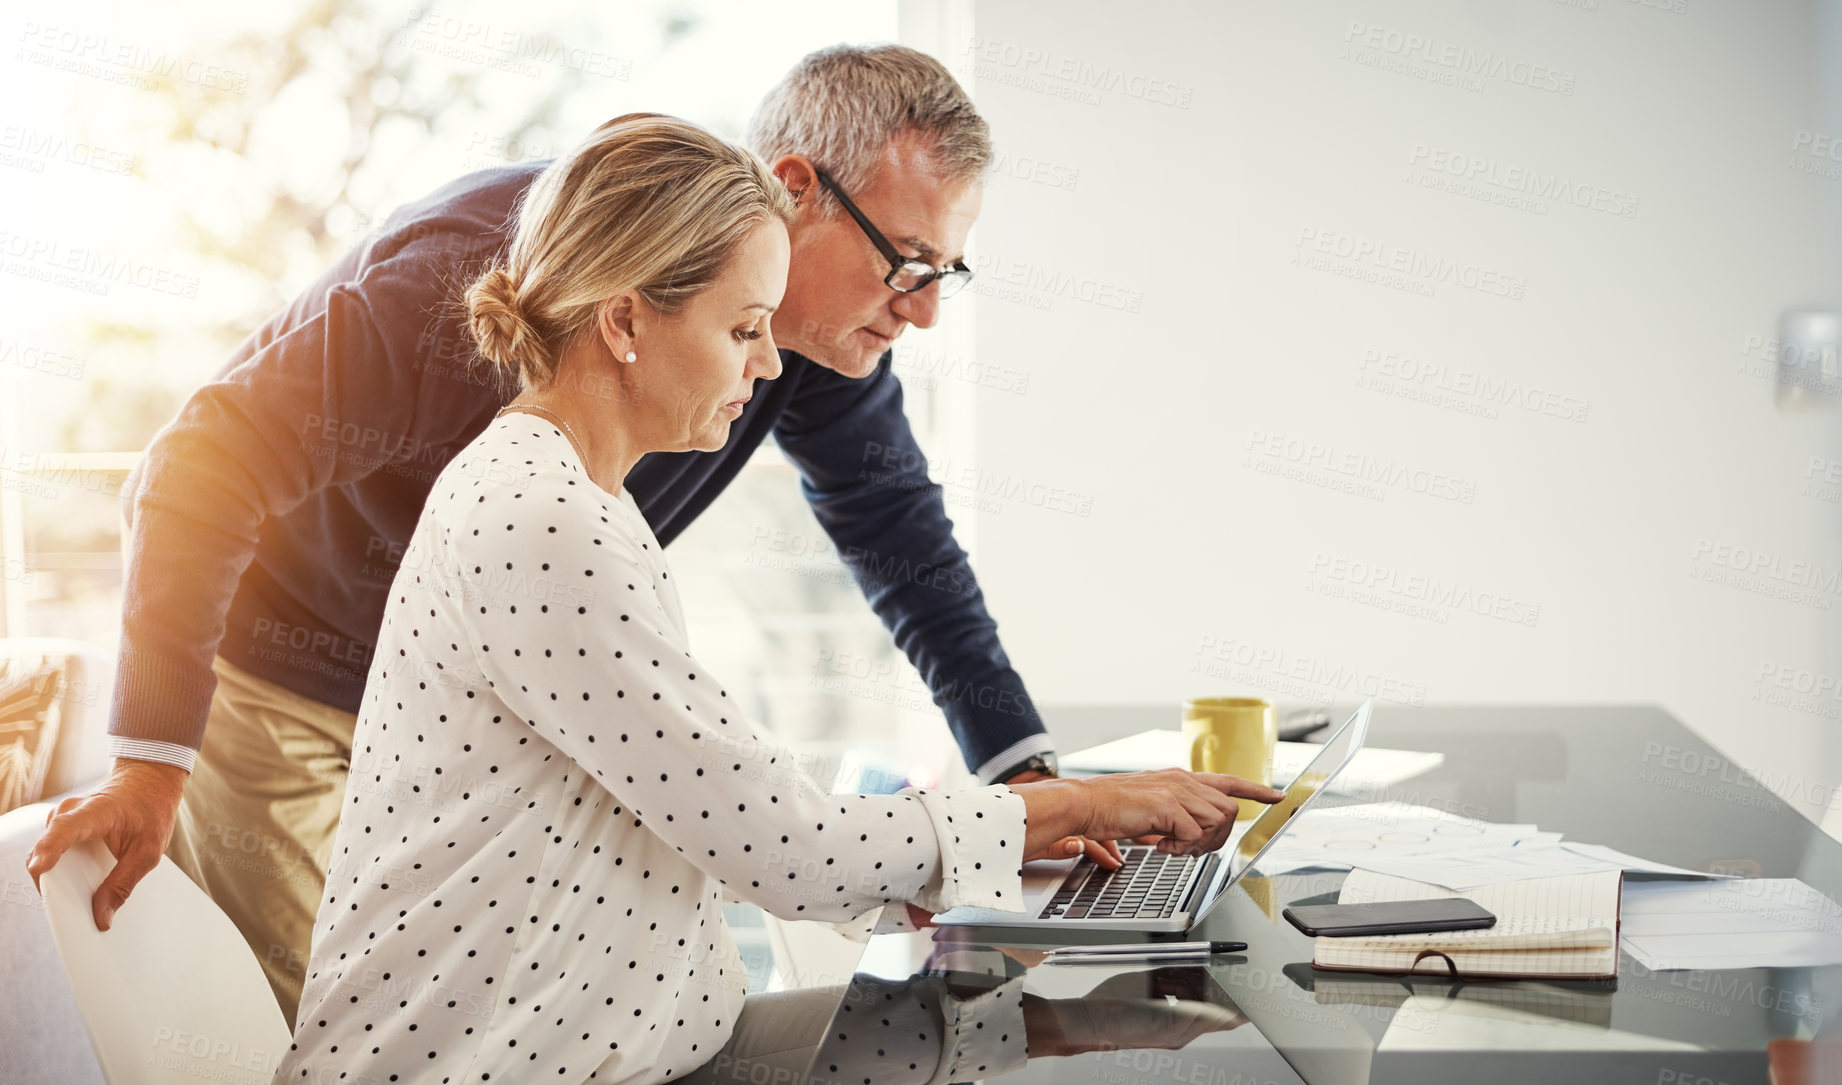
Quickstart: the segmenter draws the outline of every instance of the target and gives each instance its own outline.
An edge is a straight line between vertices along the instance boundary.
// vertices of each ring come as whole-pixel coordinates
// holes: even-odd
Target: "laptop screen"
[[[1226,871],[1215,894],[1193,922],[1199,922],[1216,901],[1236,882],[1283,833],[1290,821],[1316,798],[1347,765],[1364,742],[1373,703],[1372,698],[1362,704],[1347,722],[1324,743],[1320,751],[1286,788],[1284,798],[1266,809],[1230,849]]]

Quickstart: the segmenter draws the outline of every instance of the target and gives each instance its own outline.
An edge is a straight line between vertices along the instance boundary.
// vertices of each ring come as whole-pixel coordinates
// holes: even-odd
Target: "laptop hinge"
[[[1197,905],[1201,903],[1200,896],[1212,885],[1221,862],[1221,852],[1211,852],[1205,859],[1187,894],[1177,910],[1182,913],[1193,913]]]

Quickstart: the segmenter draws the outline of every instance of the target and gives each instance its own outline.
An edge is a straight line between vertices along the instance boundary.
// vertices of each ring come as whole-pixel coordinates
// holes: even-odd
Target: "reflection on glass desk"
[[[1243,1027],[1247,1021],[1205,967],[1121,968],[1065,978],[1074,982],[1060,991],[1041,974],[1031,974],[1019,958],[987,947],[963,946],[938,955],[928,972],[897,981],[861,973],[854,978],[809,1067],[809,1081],[834,1085],[864,1082],[918,1085],[932,1081],[969,1081],[1001,1076],[1006,1080],[1066,1080],[1071,1058],[1101,1066],[1125,1053],[1145,1054],[1145,1058],[1128,1057],[1121,1065],[1129,1071],[1135,1062],[1156,1063],[1155,1052],[1202,1049],[1224,1052],[1228,1045],[1204,1042]]]
[[[1132,965],[1074,967],[1038,964],[1055,936],[990,928],[959,928],[873,938],[859,967],[858,984],[908,984],[949,974],[969,993],[980,981],[1016,990],[1031,1008],[1030,1060],[938,1080],[1185,1082],[1227,1085],[1265,1083],[1494,1082],[1764,1085],[1768,1080],[1767,1045],[1775,1040],[1808,1040],[1831,1027],[1842,999],[1842,967],[1651,972],[1623,953],[1615,981],[1454,981],[1313,970],[1312,941],[1280,918],[1283,906],[1334,901],[1343,873],[1303,870],[1290,876],[1245,878],[1197,930],[1151,940],[1232,939],[1250,943],[1246,953],[1181,970]],[[1801,879],[1842,900],[1842,847],[1655,707],[1380,707],[1370,740],[1379,746],[1444,752],[1444,765],[1379,796],[1493,821],[1524,822],[1677,866]],[[1071,749],[1168,723],[1174,714],[1160,707],[1045,710],[1059,744]],[[810,1070],[815,1081],[863,1082],[822,1052]],[[840,1000],[828,1037],[856,1011]],[[1712,759],[1722,772],[1699,772]]]

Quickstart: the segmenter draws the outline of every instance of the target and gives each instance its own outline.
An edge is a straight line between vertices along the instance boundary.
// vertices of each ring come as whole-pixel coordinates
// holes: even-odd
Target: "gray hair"
[[[927,165],[937,176],[950,181],[978,181],[989,166],[993,155],[988,126],[958,82],[936,59],[900,45],[859,46],[837,45],[816,51],[803,58],[764,98],[747,127],[743,141],[770,164],[787,155],[804,155],[826,171],[847,193],[861,192],[875,181],[880,157],[892,139],[908,131],[920,135],[932,150]],[[836,211],[835,201],[823,200],[818,205],[827,218]]]

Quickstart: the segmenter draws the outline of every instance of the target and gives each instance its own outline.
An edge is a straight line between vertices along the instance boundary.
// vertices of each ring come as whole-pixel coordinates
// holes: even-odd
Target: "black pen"
[[[1065,947],[1051,951],[1043,963],[1114,963],[1193,959],[1220,953],[1244,952],[1248,947],[1246,943],[1237,941],[1202,941],[1182,943],[1139,943]]]
[[[1278,741],[1300,741],[1316,731],[1326,728],[1333,722],[1329,713],[1322,710],[1306,710],[1289,713],[1285,721],[1278,726],[1277,735]]]

